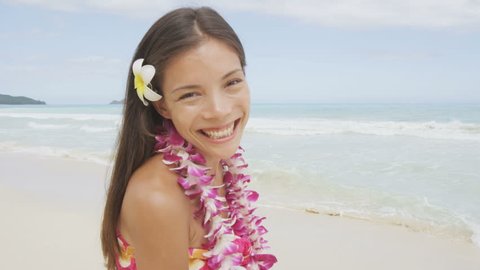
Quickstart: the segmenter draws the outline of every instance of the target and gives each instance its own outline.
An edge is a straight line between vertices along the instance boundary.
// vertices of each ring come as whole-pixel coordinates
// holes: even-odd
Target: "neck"
[[[220,163],[220,159],[216,158],[218,159],[207,159],[206,166],[212,169],[209,172],[210,175],[215,175],[212,185],[216,186],[218,185],[222,185],[223,183],[223,169]]]

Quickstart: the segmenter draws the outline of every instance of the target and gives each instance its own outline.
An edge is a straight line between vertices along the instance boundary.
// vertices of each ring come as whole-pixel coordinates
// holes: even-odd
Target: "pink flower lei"
[[[196,152],[195,148],[178,133],[171,122],[165,121],[166,134],[158,134],[156,138],[155,151],[163,154],[163,163],[175,166],[171,169],[178,174],[178,183],[183,188],[186,195],[191,199],[199,198],[200,204],[195,213],[196,217],[203,217],[203,226],[208,233],[204,236],[208,239],[202,248],[210,250],[203,255],[208,259],[202,270],[218,269],[225,270],[269,270],[277,260],[274,255],[261,253],[263,249],[268,248],[266,240],[262,237],[268,230],[260,224],[266,217],[261,218],[253,214],[255,208],[250,204],[256,202],[259,196],[257,192],[246,189],[251,177],[242,171],[248,166],[242,156],[243,150],[241,146],[230,159],[221,161],[224,170],[223,185],[217,186],[211,186],[214,176],[206,174],[211,169],[205,166],[206,161],[200,153]],[[218,195],[218,189],[225,185],[226,197]],[[221,212],[226,212],[227,219],[222,217]]]

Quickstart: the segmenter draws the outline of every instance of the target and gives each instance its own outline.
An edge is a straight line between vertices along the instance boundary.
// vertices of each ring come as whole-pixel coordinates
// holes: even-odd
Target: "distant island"
[[[38,105],[44,105],[47,104],[43,101],[36,100],[28,97],[22,96],[12,96],[8,95],[0,94],[0,104],[19,105],[33,104]]]
[[[108,104],[124,104],[124,99],[120,100],[121,101],[114,100]]]

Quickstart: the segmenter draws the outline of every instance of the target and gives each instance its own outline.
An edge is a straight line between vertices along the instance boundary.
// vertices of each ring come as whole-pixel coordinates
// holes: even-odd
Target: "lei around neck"
[[[277,260],[274,255],[261,253],[264,249],[269,248],[263,236],[268,230],[260,224],[266,218],[253,215],[256,209],[251,205],[260,197],[256,191],[246,189],[251,177],[243,172],[248,166],[242,156],[243,150],[240,146],[234,155],[229,160],[220,160],[223,168],[223,185],[217,186],[212,186],[214,175],[208,175],[210,168],[205,166],[206,162],[205,158],[197,152],[194,146],[182,138],[169,120],[163,125],[166,132],[160,133],[156,136],[155,152],[163,154],[163,162],[167,165],[171,165],[171,170],[175,171],[178,176],[177,182],[184,190],[185,195],[191,199],[199,199],[199,205],[195,212],[196,217],[203,217],[203,226],[207,232],[206,237],[207,241],[202,248],[207,249],[203,256],[208,258],[200,270],[220,269],[225,270],[269,270]],[[219,195],[219,189],[225,185],[225,197]],[[227,218],[221,217],[223,212]]]

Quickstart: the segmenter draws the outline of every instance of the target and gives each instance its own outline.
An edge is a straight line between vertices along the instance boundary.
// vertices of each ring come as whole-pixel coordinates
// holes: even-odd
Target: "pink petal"
[[[265,233],[269,231],[263,226],[259,226],[258,229],[258,234],[261,235],[265,234]]]
[[[181,157],[178,156],[170,153],[164,153],[163,159],[166,161],[172,162],[176,162],[181,160]]]
[[[257,201],[257,200],[259,196],[260,195],[256,192],[252,190],[248,190],[247,192],[246,190],[247,195],[247,199],[251,202],[253,202]]]
[[[199,153],[195,153],[197,154],[194,154],[190,156],[190,160],[194,162],[194,163],[201,164],[202,164],[202,165],[206,163],[206,161],[204,157]]]
[[[258,226],[259,226],[264,219],[266,219],[266,217],[261,217],[263,218],[260,218],[255,221],[255,225]]]
[[[184,140],[182,136],[175,130],[174,129],[170,137],[170,143],[175,146],[180,146],[184,144]]]
[[[183,189],[187,190],[187,189],[191,188],[192,185],[191,184],[188,180],[182,177],[180,177],[177,179],[177,183],[181,185]]]
[[[277,262],[277,258],[273,255],[269,254],[257,254],[253,256],[255,261],[257,262],[261,270],[266,270],[270,269],[273,265],[273,264]]]
[[[188,168],[187,170],[189,175],[196,177],[199,177],[205,175],[205,169],[197,167],[198,166],[188,166]]]
[[[199,182],[203,185],[210,185],[214,178],[213,176],[205,175],[198,177]]]

